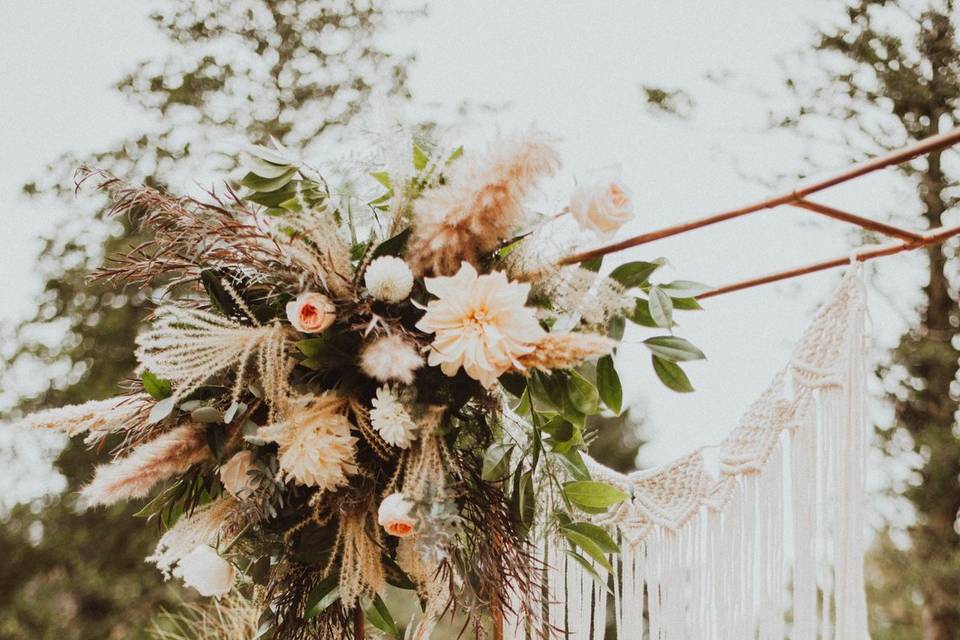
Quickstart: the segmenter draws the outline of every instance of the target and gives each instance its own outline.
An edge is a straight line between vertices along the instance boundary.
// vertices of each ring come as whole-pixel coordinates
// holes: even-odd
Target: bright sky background
[[[387,39],[398,47],[418,51],[411,82],[416,103],[454,106],[464,99],[508,106],[485,133],[537,126],[560,137],[564,168],[551,196],[561,208],[575,179],[585,180],[614,166],[633,191],[639,216],[623,235],[655,229],[770,195],[742,173],[768,175],[798,167],[803,146],[786,136],[764,132],[765,113],[773,104],[756,93],[716,87],[704,79],[706,72],[729,69],[748,84],[775,92],[783,79],[774,57],[809,45],[810,22],[830,13],[832,3],[807,0],[642,0],[490,1],[445,0],[432,3],[430,18],[399,26]],[[13,321],[29,314],[41,284],[32,273],[38,235],[71,212],[57,203],[29,203],[18,195],[18,187],[63,151],[89,151],[107,146],[144,125],[144,118],[109,85],[141,59],[160,54],[166,46],[146,19],[149,3],[102,0],[96,3],[37,0],[29,3],[3,2],[0,42],[0,200],[5,244],[0,260],[0,321]],[[710,300],[706,311],[682,316],[680,333],[708,352],[709,361],[687,367],[698,393],[680,396],[664,389],[653,375],[637,333],[629,335],[620,366],[627,391],[648,412],[650,445],[643,451],[644,464],[663,462],[700,445],[718,441],[788,357],[789,349],[841,274],[835,272]],[[668,276],[718,284],[848,252],[842,224],[809,223],[810,214],[779,209],[631,251],[618,259],[669,257],[674,267]],[[871,311],[880,346],[901,332],[919,259],[903,256],[889,259],[878,279],[898,302],[899,314],[880,296],[874,296]],[[877,216],[911,201],[892,189],[895,179],[889,172],[822,195],[823,202]],[[697,102],[695,117],[688,122],[652,117],[643,108],[640,83],[688,89]],[[483,139],[474,131],[466,141],[475,145]]]

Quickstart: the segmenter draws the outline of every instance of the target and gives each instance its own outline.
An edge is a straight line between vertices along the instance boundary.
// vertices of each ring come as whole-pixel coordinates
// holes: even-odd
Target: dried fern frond
[[[415,274],[449,275],[457,271],[463,260],[478,266],[481,257],[492,252],[521,224],[523,216],[523,202],[540,178],[553,174],[559,164],[558,155],[546,138],[540,134],[531,134],[494,142],[485,158],[462,159],[455,164],[445,184],[426,191],[414,204],[413,229],[405,255]]]
[[[81,500],[89,506],[113,504],[121,500],[145,497],[157,483],[185,472],[194,464],[208,458],[210,452],[203,426],[190,423],[179,426],[136,448],[129,455],[98,467],[92,481],[81,490]]]
[[[245,276],[251,283],[271,290],[279,282],[295,282],[296,278],[282,252],[265,228],[262,217],[246,208],[242,200],[228,187],[226,198],[209,191],[210,203],[191,198],[177,198],[150,187],[129,184],[103,172],[84,167],[77,172],[76,180],[78,189],[87,179],[98,179],[97,188],[108,195],[112,202],[110,213],[117,216],[126,215],[143,231],[148,231],[152,237],[123,254],[111,257],[108,264],[94,272],[92,277],[144,286],[160,282],[169,287],[185,282],[199,280],[201,272],[212,267]]]
[[[262,385],[272,416],[281,408],[289,394],[288,377],[290,366],[287,348],[291,330],[277,321],[265,326],[249,326],[215,314],[171,305],[159,308],[151,329],[138,335],[136,355],[141,368],[174,383],[174,398],[181,399],[219,373],[230,370],[236,375],[231,400],[238,401],[243,388],[248,362],[254,357]]]
[[[321,286],[338,299],[353,299],[353,268],[351,260],[350,243],[342,234],[332,214],[328,212],[315,212],[307,208],[303,213],[295,214],[291,213],[273,223],[273,233],[281,250],[291,263],[298,265],[298,270],[307,275],[319,279]]]

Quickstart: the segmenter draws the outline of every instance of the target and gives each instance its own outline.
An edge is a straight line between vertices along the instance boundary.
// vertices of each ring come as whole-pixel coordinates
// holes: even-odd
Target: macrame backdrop
[[[614,561],[614,576],[595,564],[600,582],[564,551],[566,543],[545,534],[542,544],[550,596],[543,604],[545,623],[565,631],[575,640],[603,640],[608,614],[612,612],[619,640],[769,640],[830,638],[860,640],[868,637],[863,577],[864,471],[867,442],[864,415],[865,387],[865,295],[859,267],[853,266],[800,340],[787,367],[780,371],[721,445],[702,448],[659,468],[622,475],[588,459],[593,477],[619,486],[633,496],[616,511],[595,520],[619,534],[623,554]],[[521,640],[527,632],[507,619],[503,637]]]

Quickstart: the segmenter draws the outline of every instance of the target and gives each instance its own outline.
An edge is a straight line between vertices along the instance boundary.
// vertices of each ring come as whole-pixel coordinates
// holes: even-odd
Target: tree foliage
[[[323,144],[329,149],[345,126],[363,110],[377,89],[405,99],[406,68],[412,59],[380,48],[376,35],[397,13],[378,0],[180,0],[158,4],[152,20],[170,42],[170,53],[164,59],[143,61],[115,87],[156,119],[151,129],[114,147],[84,156],[64,155],[23,190],[36,198],[65,198],[73,214],[45,241],[37,263],[45,287],[34,316],[18,327],[10,342],[15,346],[0,365],[0,385],[30,394],[10,415],[45,405],[55,406],[117,395],[119,381],[133,372],[133,338],[154,291],[118,291],[86,283],[86,275],[114,250],[139,242],[125,221],[105,220],[103,202],[83,192],[75,199],[72,175],[82,163],[155,186],[189,191],[198,177],[230,170],[231,154],[217,154],[224,144],[243,144],[276,138],[290,149],[315,155]],[[74,443],[66,448],[57,465],[70,480],[67,493],[13,509],[0,532],[5,559],[0,568],[0,638],[49,638],[139,637],[158,605],[171,603],[176,594],[143,559],[157,535],[127,508],[77,514],[72,493],[87,479],[99,454]],[[45,469],[28,469],[31,474],[47,473]]]
[[[920,461],[918,480],[903,492],[915,509],[916,521],[909,529],[910,545],[899,549],[885,536],[880,540],[869,563],[875,577],[872,586],[872,621],[874,638],[941,640],[954,639],[960,626],[960,539],[953,527],[960,507],[960,440],[956,422],[958,357],[957,340],[960,324],[956,293],[960,275],[955,244],[926,248],[928,278],[914,326],[902,337],[884,371],[896,417],[895,426],[880,431],[887,450],[893,456],[910,449]],[[789,64],[787,85],[796,107],[776,117],[776,125],[819,138],[829,138],[856,158],[907,144],[955,127],[960,115],[960,44],[955,27],[958,16],[952,0],[847,0],[836,22],[817,31],[813,48]],[[917,227],[933,228],[944,224],[957,203],[957,152],[948,149],[900,166],[898,171],[915,191],[921,218]]]

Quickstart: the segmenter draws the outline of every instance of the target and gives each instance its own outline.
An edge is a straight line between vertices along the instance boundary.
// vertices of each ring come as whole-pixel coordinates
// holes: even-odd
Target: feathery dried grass
[[[124,430],[133,422],[145,416],[149,409],[149,396],[143,393],[130,396],[122,396],[101,400],[96,400],[77,405],[71,405],[40,411],[25,417],[20,424],[28,428],[58,431],[70,437],[89,432],[89,438],[96,438],[106,434]]]
[[[595,334],[572,332],[558,332],[547,334],[535,344],[533,351],[518,358],[519,362],[526,369],[521,372],[527,374],[534,369],[539,369],[545,372],[573,367],[587,359],[606,355],[612,352],[617,343],[613,340],[607,337]]]
[[[519,226],[523,215],[523,201],[541,177],[553,174],[559,165],[558,154],[542,134],[528,134],[494,142],[486,156],[480,159],[463,159],[453,166],[453,170],[445,184],[426,191],[414,204],[413,228],[406,255],[415,274],[449,275],[457,271],[462,260],[478,265],[481,257],[491,252]]]
[[[175,612],[163,611],[154,621],[147,634],[154,640],[253,640],[257,637],[262,606],[257,600],[246,597],[236,589],[223,597],[202,603],[184,604]]]
[[[236,537],[246,523],[239,502],[229,494],[194,510],[190,515],[182,517],[168,530],[161,537],[153,553],[145,560],[154,563],[168,578],[174,565],[197,546],[206,545],[216,548],[221,540],[228,543]]]
[[[157,483],[187,471],[191,466],[209,457],[209,450],[203,426],[190,423],[179,426],[136,448],[129,455],[97,468],[94,478],[81,492],[81,500],[89,506],[110,505],[122,500],[145,497]]]
[[[174,383],[174,398],[183,398],[216,374],[230,368],[236,375],[231,400],[238,401],[243,388],[245,370],[251,357],[255,356],[260,379],[273,419],[282,407],[289,395],[289,372],[288,343],[291,338],[290,328],[276,322],[266,326],[249,326],[212,313],[169,305],[158,309],[152,328],[138,336],[136,355],[141,367]]]

